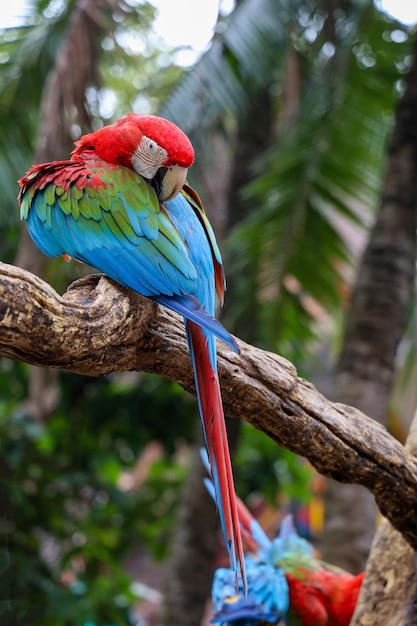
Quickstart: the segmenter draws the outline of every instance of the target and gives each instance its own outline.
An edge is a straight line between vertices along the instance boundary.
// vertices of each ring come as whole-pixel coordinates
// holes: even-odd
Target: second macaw
[[[221,257],[213,231],[197,194],[186,182],[187,171],[194,161],[194,152],[188,137],[172,122],[155,116],[129,114],[112,124],[80,138],[68,160],[34,165],[20,181],[19,199],[21,214],[36,245],[49,257],[63,256],[67,259],[72,258],[95,267],[119,283],[183,315],[194,372],[199,406],[221,523],[233,570],[245,581],[245,568],[241,535],[216,363],[216,336],[238,352],[236,342],[214,317],[216,297],[222,304],[225,284]]]
[[[227,626],[240,618],[243,626],[258,626],[269,623],[274,624],[279,622],[278,616],[283,616],[284,623],[290,626],[348,626],[355,609],[364,576],[364,572],[355,576],[341,569],[328,564],[316,557],[314,547],[306,540],[300,537],[295,529],[291,515],[287,515],[282,522],[279,535],[271,541],[259,523],[253,516],[241,499],[237,497],[237,503],[243,538],[247,550],[246,554],[248,579],[247,598],[253,600],[249,606],[242,595],[231,594],[227,589],[223,591],[223,608],[218,600],[221,596],[219,589],[219,580],[225,580],[224,570],[216,570],[212,587],[212,596],[216,612],[213,624],[218,617],[223,618],[222,626]],[[214,499],[214,487],[210,480],[206,478],[205,485]],[[272,597],[274,609],[268,613],[268,619],[264,618],[265,606],[269,607]],[[202,449],[201,455],[204,465],[209,469],[207,456]],[[283,585],[282,578],[285,574],[287,586]]]
[[[289,626],[348,626],[354,612],[365,572],[354,575],[316,558],[314,547],[306,540],[300,537],[295,529],[291,515],[286,516],[282,522],[279,535],[272,542],[241,500],[238,500],[239,515],[245,534],[252,543],[252,549],[257,545],[257,555],[262,561],[281,568],[285,575],[289,589],[289,607],[286,622]]]

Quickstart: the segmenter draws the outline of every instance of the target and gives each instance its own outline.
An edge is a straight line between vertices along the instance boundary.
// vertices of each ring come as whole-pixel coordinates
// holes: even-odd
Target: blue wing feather
[[[248,589],[246,597],[243,592],[237,593],[234,584],[234,572],[228,568],[220,568],[215,571],[212,587],[212,597],[215,613],[211,623],[219,623],[225,626],[237,622],[245,626],[254,625],[261,623],[278,624],[288,610],[289,604],[289,594],[288,585],[283,571],[259,560],[248,554],[245,558]]]

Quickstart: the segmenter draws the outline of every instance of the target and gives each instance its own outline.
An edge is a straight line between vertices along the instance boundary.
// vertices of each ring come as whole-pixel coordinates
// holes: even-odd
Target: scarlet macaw
[[[214,317],[216,298],[222,304],[225,286],[222,261],[213,231],[197,194],[186,182],[187,171],[194,161],[194,151],[188,138],[173,122],[154,116],[128,114],[114,123],[82,137],[76,143],[70,159],[35,165],[19,180],[20,188],[19,199],[21,214],[36,245],[49,257],[70,257],[93,266],[118,282],[181,314],[184,318],[186,331],[195,377],[199,407],[216,495],[216,502],[232,568],[245,581],[243,550],[216,363],[216,335],[234,350],[239,351],[236,342]]]

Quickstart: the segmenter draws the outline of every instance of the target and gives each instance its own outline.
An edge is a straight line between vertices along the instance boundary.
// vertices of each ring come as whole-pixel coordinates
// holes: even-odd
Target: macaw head
[[[154,188],[161,202],[173,198],[181,189],[186,179],[188,169],[194,161],[194,150],[187,136],[173,123],[163,118],[150,115],[128,114],[112,124],[90,134],[85,135],[75,143],[76,147],[72,154],[72,158],[88,158],[89,154],[109,163],[130,168],[149,181]]]

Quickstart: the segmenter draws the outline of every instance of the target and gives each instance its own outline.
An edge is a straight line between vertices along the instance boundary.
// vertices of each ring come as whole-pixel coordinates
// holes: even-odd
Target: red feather
[[[187,330],[194,356],[196,381],[203,422],[203,426],[209,459],[213,472],[217,473],[220,492],[219,514],[223,520],[227,540],[231,555],[232,566],[237,558],[242,576],[243,585],[246,593],[246,587],[244,555],[232,469],[218,376],[211,363],[207,339],[201,327],[187,320]]]
[[[289,573],[285,573],[289,588],[290,604],[290,609],[289,611],[291,618],[302,626],[328,626],[328,613],[325,606],[324,599],[321,592],[313,586],[308,584],[307,582]]]
[[[286,573],[290,594],[290,605],[293,616],[299,620],[301,626],[349,626],[358,598],[365,573],[361,573],[356,576],[346,572],[338,573],[326,570],[311,570],[305,569],[297,572],[297,576]]]
[[[151,115],[128,114],[111,125],[102,128],[92,133],[85,135],[75,143],[76,147],[72,153],[72,158],[78,158],[91,152],[108,163],[131,167],[131,158],[144,135],[155,141],[159,145],[163,146],[168,154],[168,159],[163,165],[167,167],[177,164],[186,168],[190,167],[194,160],[194,151],[190,141],[183,131],[170,121]]]

